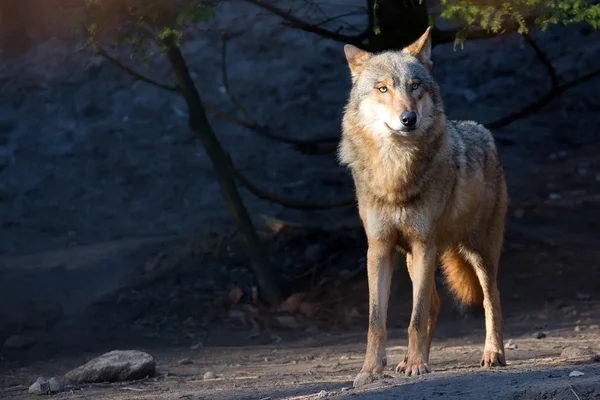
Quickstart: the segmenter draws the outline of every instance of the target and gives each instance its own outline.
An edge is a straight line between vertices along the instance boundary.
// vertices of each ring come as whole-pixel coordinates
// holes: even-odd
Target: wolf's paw
[[[373,368],[367,368],[363,367],[360,372],[355,378],[353,382],[353,387],[359,387],[371,383],[375,381],[381,377],[384,369],[384,365],[380,365]]]
[[[482,368],[488,368],[493,367],[506,366],[506,362],[504,354],[494,351],[484,351],[480,364]]]
[[[412,362],[406,359],[399,363],[396,368],[396,373],[404,373],[407,377],[421,375],[431,372],[431,369],[427,363],[421,362]]]

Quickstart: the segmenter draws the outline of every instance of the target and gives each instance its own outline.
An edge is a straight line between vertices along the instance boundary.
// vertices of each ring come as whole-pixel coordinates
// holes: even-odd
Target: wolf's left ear
[[[431,27],[428,27],[424,34],[418,39],[407,47],[403,49],[403,51],[415,57],[428,68],[431,69],[432,67],[431,54]]]
[[[357,76],[363,68],[365,62],[371,58],[373,54],[366,51],[360,49],[347,43],[344,47],[344,52],[350,69],[353,77]]]

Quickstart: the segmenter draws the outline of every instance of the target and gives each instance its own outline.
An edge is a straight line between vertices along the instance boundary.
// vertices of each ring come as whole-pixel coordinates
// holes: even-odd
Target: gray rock
[[[561,358],[569,360],[570,359],[581,359],[589,361],[597,361],[599,357],[597,353],[591,349],[572,346],[567,346],[562,350],[561,354]]]
[[[216,378],[216,374],[210,370],[203,375],[203,379],[207,380],[208,379],[214,379]]]
[[[36,381],[31,385],[29,389],[29,393],[39,395],[45,395],[50,393],[50,387],[49,383],[47,379],[42,377],[38,377]]]
[[[125,351],[115,350],[93,359],[82,366],[70,371],[65,374],[65,379],[77,384],[82,383],[113,382],[141,379],[145,377],[154,375],[156,368],[156,364],[154,359],[150,354],[135,350],[131,350]]]
[[[2,348],[8,350],[16,350],[27,349],[32,347],[36,344],[36,340],[34,336],[25,334],[16,334],[8,337],[3,344]]]
[[[57,377],[53,377],[48,380],[49,388],[50,392],[53,393],[58,393],[63,391],[64,387],[64,386],[60,379],[56,378]]]

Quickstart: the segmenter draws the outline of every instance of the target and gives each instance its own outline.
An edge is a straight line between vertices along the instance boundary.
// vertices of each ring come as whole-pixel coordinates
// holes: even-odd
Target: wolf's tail
[[[451,292],[459,302],[466,306],[476,309],[481,309],[483,305],[483,294],[481,286],[473,268],[456,249],[445,252],[441,257],[442,269]]]

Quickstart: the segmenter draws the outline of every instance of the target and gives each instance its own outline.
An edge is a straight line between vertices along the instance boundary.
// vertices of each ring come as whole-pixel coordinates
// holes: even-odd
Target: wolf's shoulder
[[[468,120],[449,120],[447,123],[447,128],[449,136],[455,141],[464,142],[467,147],[478,147],[482,148],[495,149],[495,145],[493,136],[489,129],[482,125],[474,121]]]

